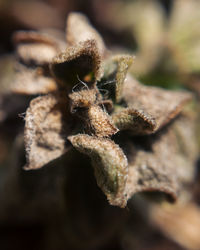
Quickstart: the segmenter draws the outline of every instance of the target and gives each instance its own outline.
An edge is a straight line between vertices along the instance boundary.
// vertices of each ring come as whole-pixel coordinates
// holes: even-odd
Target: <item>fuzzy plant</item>
[[[157,87],[144,86],[128,73],[134,59],[133,55],[121,54],[115,54],[107,49],[101,36],[91,25],[85,16],[79,13],[70,13],[67,19],[66,35],[53,31],[20,31],[14,34],[13,40],[16,46],[16,62],[15,66],[16,72],[11,88],[13,93],[27,95],[38,95],[30,103],[25,115],[25,125],[24,136],[27,162],[24,168],[28,170],[36,170],[43,167],[64,154],[70,154],[72,148],[88,156],[91,160],[98,186],[102,189],[111,205],[122,207],[126,207],[127,202],[135,193],[156,191],[164,193],[171,200],[175,201],[183,189],[190,184],[194,175],[194,164],[197,155],[194,131],[194,116],[192,112],[185,109],[186,104],[192,100],[192,96],[189,92],[165,90]]]

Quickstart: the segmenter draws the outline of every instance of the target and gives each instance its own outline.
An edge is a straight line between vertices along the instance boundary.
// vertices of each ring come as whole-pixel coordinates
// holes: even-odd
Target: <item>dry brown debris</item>
[[[118,112],[114,113],[113,118],[120,129],[129,129],[135,134],[150,134],[158,130],[168,123],[172,119],[177,116],[183,108],[184,104],[192,99],[192,95],[187,92],[163,90],[163,89],[155,87],[148,87],[142,85],[134,79],[129,76],[124,83],[123,91],[122,95],[128,107]]]
[[[98,49],[101,55],[102,55],[106,52],[106,48],[105,47],[104,42],[100,34],[92,27],[87,18],[87,17],[82,14],[78,13],[73,13],[69,14],[66,25],[66,40],[69,45],[73,45],[77,43],[82,42],[89,40],[95,40],[97,44]]]
[[[190,126],[193,122],[184,115],[179,116],[185,104],[191,99],[191,95],[185,92],[173,92],[154,87],[145,87],[129,76],[125,81],[128,68],[132,65],[133,57],[125,55],[113,56],[106,49],[102,38],[83,15],[76,13],[70,13],[67,22],[65,50],[63,51],[57,40],[48,36],[38,38],[36,33],[22,33],[15,38],[18,43],[17,48],[19,61],[21,69],[17,74],[24,74],[16,77],[15,91],[30,94],[50,94],[38,97],[31,102],[25,116],[25,141],[27,156],[27,162],[26,169],[37,169],[67,152],[69,148],[68,141],[80,152],[88,155],[91,159],[98,185],[103,190],[111,204],[116,206],[125,207],[128,200],[134,193],[144,191],[160,191],[169,195],[175,200],[184,184],[190,182],[193,176],[193,165],[196,156],[195,146],[190,138],[193,134],[193,130]],[[181,143],[188,140],[190,146],[183,149]],[[187,126],[187,133],[179,132],[182,127]],[[38,76],[36,72],[41,72]]]
[[[190,121],[191,117],[181,116],[177,120],[173,121],[171,125],[157,133],[142,138],[144,139],[143,144],[139,141],[134,142],[134,136],[132,139],[133,143],[129,142],[130,147],[129,147],[127,155],[129,159],[129,168],[127,184],[126,183],[127,196],[131,197],[134,193],[144,191],[157,191],[166,193],[170,199],[176,200],[182,189],[183,189],[193,180],[194,172],[194,168],[191,162],[194,162],[197,154],[197,148],[194,142],[195,140],[193,133],[194,127],[194,123]]]
[[[41,167],[65,153],[68,150],[69,146],[67,147],[66,143],[66,139],[69,132],[70,120],[67,120],[69,115],[68,115],[65,98],[62,96],[50,94],[49,95],[38,97],[31,101],[30,105],[26,112],[25,137],[25,144],[27,156],[27,164],[24,169],[36,169]]]
[[[126,179],[127,181],[128,163],[126,157],[123,152],[121,148],[110,139],[100,138],[83,134],[79,134],[77,135],[68,137],[74,147],[81,152],[86,154],[90,156],[91,158],[98,184],[102,189],[107,196],[108,200],[109,200],[110,204],[122,207],[125,207],[127,202],[125,189]]]

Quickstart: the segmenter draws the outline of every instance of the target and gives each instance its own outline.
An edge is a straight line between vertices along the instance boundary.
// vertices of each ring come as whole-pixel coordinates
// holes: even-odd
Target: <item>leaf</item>
[[[128,55],[124,55],[126,56],[116,56],[114,60],[117,64],[116,79],[116,88],[115,92],[116,98],[116,102],[118,103],[120,102],[122,97],[123,85],[127,72],[129,68],[133,62],[133,57]]]
[[[195,168],[194,168],[198,153],[197,148],[197,144],[195,143],[194,120],[185,116],[181,116],[170,125],[154,135],[139,137],[133,137],[129,142],[129,149],[126,145],[127,156],[129,161],[129,169],[126,189],[127,197],[128,199],[136,192],[152,191],[165,192],[172,200],[176,200],[184,188],[193,181]]]
[[[160,129],[178,115],[181,111],[186,103],[191,100],[192,96],[189,92],[179,91],[170,91],[155,87],[144,86],[135,80],[129,77],[124,83],[123,94],[123,98],[126,103],[128,108],[117,111],[113,114],[113,119],[117,127],[121,130],[125,129],[129,129],[134,134],[148,134],[153,133]],[[141,126],[139,125],[141,122]]]
[[[98,83],[101,87],[101,84],[106,86],[107,85],[108,90],[112,93],[112,97],[114,98],[115,102],[119,103],[121,101],[123,88],[123,84],[126,77],[127,72],[129,68],[132,64],[134,59],[133,56],[127,55],[116,55],[118,56],[114,56],[108,59],[104,62],[104,72],[103,81],[102,79],[100,83]],[[111,83],[112,84],[108,85],[105,83],[111,81]],[[114,86],[112,83],[115,82]]]
[[[53,57],[57,55],[64,46],[63,42],[45,33],[39,32],[33,32],[35,31],[27,32],[19,31],[14,34],[13,39],[13,40],[16,45],[16,51],[20,61],[27,65],[42,65],[50,63]]]
[[[20,70],[15,73],[14,79],[11,85],[11,90],[13,93],[20,94],[32,95],[39,94],[46,94],[54,91],[58,89],[57,85],[55,81],[52,77],[49,76],[44,74],[44,72],[43,68],[31,69],[28,68],[21,65],[20,65],[19,69]]]
[[[76,84],[78,80],[78,76],[82,80],[90,74],[94,74],[94,78],[93,82],[101,76],[101,58],[98,50],[97,45],[95,40],[87,40],[77,44],[73,46],[68,47],[65,51],[54,58],[51,65],[51,69],[54,75],[60,84],[67,84],[72,86]]]
[[[68,16],[66,28],[66,39],[69,45],[74,45],[80,42],[83,42],[89,40],[95,40],[98,49],[101,56],[103,56],[105,52],[106,49],[102,38],[100,34],[96,31],[96,29],[92,27],[87,17],[82,14],[74,12],[73,12],[68,15]]]
[[[102,105],[103,101],[101,96],[97,88],[96,87],[89,89],[85,89],[69,94],[69,97],[71,101],[71,112],[75,114],[80,118],[82,119],[86,126],[87,132],[89,134],[94,135],[98,137],[109,137],[113,135],[118,132],[118,129],[116,128],[112,119],[108,114],[100,105]]]
[[[94,168],[98,186],[103,190],[107,197],[111,205],[119,206],[124,208],[126,205],[126,195],[124,191],[127,177],[127,170],[128,172],[127,165],[128,165],[126,157],[120,147],[111,140],[102,138],[98,138],[94,136],[90,136],[85,134],[79,134],[77,135],[68,137],[68,138],[72,144],[77,150],[90,156],[92,160],[92,163]]]
[[[67,109],[67,99],[60,95],[49,94],[49,95],[38,97],[32,100],[28,109],[27,110],[25,120],[25,143],[27,163],[25,167],[26,170],[37,169],[42,167],[49,162],[57,158],[69,150],[69,146],[67,146],[66,139],[70,131],[70,122],[69,115]]]
[[[55,81],[52,77],[50,73],[48,65],[52,60],[52,58],[56,56],[64,46],[64,43],[60,37],[56,38],[55,39],[55,35],[42,32],[26,31],[19,31],[14,34],[13,40],[16,45],[16,52],[18,61],[15,65],[15,71],[14,80],[12,81],[11,90],[12,92],[20,94],[32,95],[37,94],[43,94],[57,90],[57,85]]]
[[[88,122],[88,125],[90,132],[98,137],[109,137],[115,134],[119,131],[114,124],[114,123],[111,118],[102,108],[97,105],[93,105],[87,110],[85,120],[86,118],[86,122]]]
[[[28,44],[41,43],[51,45],[55,47],[61,46],[62,42],[62,40],[60,40],[60,37],[53,35],[48,31],[49,32],[41,31],[18,31],[13,34],[13,42],[18,45],[18,44],[23,43]]]
[[[156,124],[155,119],[152,118],[152,117],[141,110],[137,110],[132,108],[123,108],[119,111],[117,112],[112,115],[112,118],[116,127],[120,129],[121,130],[130,130],[135,134],[145,134],[152,133],[156,127]]]

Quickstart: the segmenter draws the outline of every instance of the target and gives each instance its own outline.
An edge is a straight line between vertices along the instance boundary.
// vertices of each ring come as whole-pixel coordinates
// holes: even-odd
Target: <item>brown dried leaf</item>
[[[118,130],[114,124],[114,123],[111,118],[106,112],[102,110],[102,108],[97,105],[92,105],[87,111],[85,119],[88,124],[89,130],[90,132],[98,137],[109,137],[117,133],[118,131]]]
[[[126,82],[125,80],[123,91],[123,98],[127,104],[128,108],[114,114],[113,117],[120,130],[129,128],[134,134],[148,134],[153,133],[161,128],[165,125],[171,120],[179,114],[183,107],[192,97],[190,93],[182,91],[171,91],[162,89],[157,87],[153,87],[145,86],[130,77],[129,76]],[[138,124],[138,120],[144,120],[140,125],[145,127],[143,132],[140,126],[135,126],[135,121],[136,119]],[[131,114],[133,115],[131,119]]]
[[[52,58],[57,55],[57,51],[50,45],[42,44],[21,44],[17,46],[17,50],[16,50],[18,57],[22,60],[24,64],[30,65],[32,62],[34,65],[38,65],[49,64],[47,63],[51,62]]]
[[[95,88],[82,90],[69,94],[69,98],[71,99],[71,112],[76,114],[78,116],[85,122],[87,129],[88,134],[90,134],[94,135],[98,137],[109,137],[118,132],[118,130],[115,126],[114,123],[108,113],[99,106],[100,105],[102,104],[102,98],[97,88],[93,87]]]
[[[98,186],[103,190],[107,197],[111,205],[114,205],[122,207],[126,207],[126,195],[124,191],[127,177],[127,170],[128,172],[127,165],[128,165],[126,157],[123,152],[118,145],[117,145],[112,141],[108,139],[100,138],[95,137],[84,134],[79,134],[77,135],[68,137],[72,144],[77,150],[90,156],[92,160],[92,164],[93,164]]]
[[[116,82],[114,86],[114,98],[117,103],[121,101],[123,88],[123,84],[128,70],[131,65],[132,65],[134,57],[129,55],[119,55],[109,58],[104,64],[104,74],[103,79],[108,80],[114,81]],[[113,89],[111,88],[112,89],[111,92],[113,92]]]
[[[94,78],[98,80],[101,75],[101,58],[99,52],[97,48],[97,45],[95,40],[86,40],[88,41],[81,42],[77,44],[74,46],[68,47],[65,52],[54,58],[51,67],[53,73],[58,80],[59,82],[64,83],[62,82],[69,84],[73,86],[77,81],[77,77],[78,77],[83,80],[88,75],[92,73],[94,74]]]
[[[62,47],[63,49],[63,42],[45,33],[39,32],[33,32],[35,31],[27,32],[19,31],[14,34],[13,38],[14,42],[17,46],[16,50],[19,58],[22,62],[29,65],[31,64],[38,65],[42,65],[50,63],[53,57],[55,57],[60,51]]]
[[[129,130],[134,131],[135,134],[145,134],[152,133],[156,127],[156,123],[154,119],[150,116],[144,112],[140,110],[136,110],[132,108],[125,108],[119,110],[121,111],[115,112],[112,116],[115,126],[121,130]]]
[[[13,55],[5,55],[0,58],[0,123],[5,121],[5,120],[9,118],[14,117],[16,118],[17,114],[24,112],[25,109],[30,101],[28,97],[22,96],[17,94],[17,95],[13,94],[13,83],[15,80],[16,73],[14,68],[15,66],[15,59]]]
[[[102,100],[102,98],[97,88],[95,87],[94,87],[90,89],[83,89],[79,91],[74,91],[68,95],[71,101],[70,106],[71,104],[71,112],[74,113],[77,108],[87,108],[92,105],[97,103],[98,102]]]
[[[45,94],[57,90],[57,85],[55,81],[52,77],[43,75],[43,69],[38,67],[37,69],[29,69],[26,67],[21,67],[24,68],[14,74],[16,75],[15,76],[11,86],[11,91],[18,94],[34,95],[35,94]]]
[[[25,167],[27,170],[40,168],[49,162],[57,158],[63,154],[70,148],[66,146],[66,138],[69,133],[70,127],[69,115],[67,111],[67,99],[59,95],[48,94],[50,95],[38,97],[32,100],[28,109],[27,110],[25,120],[25,144],[26,150],[27,164]]]
[[[126,55],[122,56],[119,56],[115,57],[114,61],[117,63],[116,80],[116,91],[115,89],[116,101],[117,103],[121,101],[123,88],[123,84],[128,70],[131,65],[133,62],[133,57],[131,56]]]
[[[176,199],[183,187],[184,187],[193,180],[194,174],[194,166],[197,156],[197,147],[194,136],[194,125],[192,119],[187,117],[182,116],[171,124],[170,126],[153,135],[141,137],[133,137],[133,142],[131,142],[128,154],[129,162],[129,169],[126,190],[128,199],[136,192],[149,191],[156,191],[163,192],[171,196],[172,200]]]
[[[15,45],[24,44],[43,44],[50,45],[55,48],[55,49],[60,50],[64,49],[66,47],[66,43],[63,36],[64,36],[64,33],[60,32],[59,30],[49,29],[43,29],[45,30],[37,31],[18,31],[14,33],[13,37],[13,41]]]
[[[66,33],[66,39],[69,44],[70,45],[74,45],[80,42],[83,42],[89,40],[95,40],[99,51],[101,56],[104,55],[106,49],[102,38],[100,34],[96,31],[96,29],[92,27],[87,18],[87,17],[82,14],[74,12],[72,13],[70,13],[67,20]]]
[[[18,63],[16,63],[15,68],[16,73],[12,82],[12,87],[11,91],[15,93],[32,95],[35,94],[43,94],[57,90],[57,85],[55,81],[52,77],[49,70],[48,65],[52,60],[52,58],[56,56],[64,45],[64,43],[60,37],[56,38],[54,32],[46,32],[23,31],[14,33],[13,40],[17,46],[16,50],[18,57]]]

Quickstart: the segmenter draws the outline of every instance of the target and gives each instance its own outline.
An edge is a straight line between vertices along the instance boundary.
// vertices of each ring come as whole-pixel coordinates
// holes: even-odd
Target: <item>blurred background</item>
[[[18,30],[38,30],[57,29],[64,32],[67,15],[72,11],[83,12],[103,37],[108,48],[112,50],[136,55],[134,64],[130,70],[133,75],[144,84],[158,86],[168,89],[186,89],[193,92],[195,97],[193,105],[194,112],[199,113],[200,75],[200,0],[194,0],[78,0],[0,0],[0,167],[0,249],[4,250],[33,249],[41,250],[68,249],[141,249],[167,249],[200,249],[200,167],[197,161],[196,170],[196,178],[188,195],[192,197],[186,205],[167,205],[163,208],[145,201],[136,195],[127,208],[123,210],[109,206],[101,190],[97,187],[91,168],[81,166],[83,161],[89,166],[88,158],[74,151],[69,157],[64,156],[41,170],[26,172],[21,168],[25,165],[25,159],[23,141],[23,114],[32,98],[5,94],[12,70],[12,61],[14,50],[12,39],[13,33]],[[198,122],[197,139],[200,145],[200,126]],[[71,161],[75,157],[78,162]],[[22,113],[22,117],[17,116]]]
[[[136,77],[141,79],[146,83],[153,84],[156,76],[156,82],[168,88],[175,88],[178,84],[187,83],[190,76],[190,84],[199,91],[198,76],[200,65],[198,59],[200,54],[199,43],[199,31],[200,15],[198,11],[199,5],[199,1],[184,1],[157,0],[153,1],[119,0],[93,0],[80,1],[54,0],[33,1],[9,0],[1,0],[0,5],[1,30],[0,53],[3,54],[13,51],[12,39],[11,39],[13,32],[17,30],[58,29],[64,32],[66,18],[69,12],[74,11],[78,11],[86,14],[91,22],[102,35],[106,43],[109,48],[127,51],[135,54],[137,58],[137,62],[133,67],[133,72]],[[162,80],[164,75],[166,80]]]

